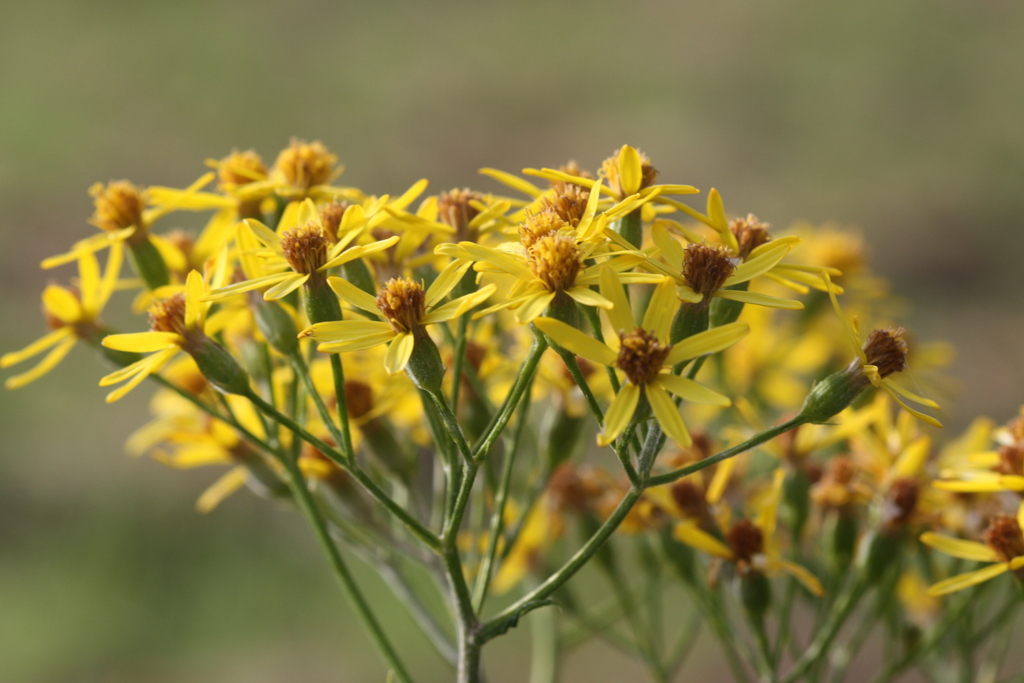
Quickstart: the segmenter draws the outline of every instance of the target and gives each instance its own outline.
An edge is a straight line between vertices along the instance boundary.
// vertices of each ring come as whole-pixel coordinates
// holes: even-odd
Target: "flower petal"
[[[713,293],[714,297],[773,308],[792,310],[800,310],[804,308],[803,302],[742,290],[720,289]]]
[[[824,595],[824,589],[817,577],[808,570],[800,565],[780,558],[774,558],[768,566],[781,569],[795,578],[815,596],[820,597]]]
[[[663,373],[658,376],[657,380],[666,390],[688,402],[723,407],[729,407],[732,403],[730,398],[711,390],[696,382],[687,378],[667,373]]]
[[[12,390],[22,387],[44,375],[58,365],[75,345],[77,338],[72,336],[65,339],[55,347],[32,369],[24,373],[10,377],[5,382],[5,388]]]
[[[497,285],[492,283],[475,292],[457,298],[427,313],[420,321],[423,325],[439,323],[459,317],[463,315],[488,299],[497,289]]]
[[[317,323],[308,327],[298,334],[300,338],[309,337],[318,342],[325,343],[347,342],[355,340],[368,335],[377,335],[387,332],[395,333],[389,324],[381,321],[359,320],[346,320]]]
[[[749,331],[749,325],[744,322],[735,322],[699,333],[681,341],[673,346],[665,362],[668,366],[703,355],[715,353],[729,347],[745,336]]]
[[[679,445],[685,449],[692,444],[692,439],[676,405],[666,391],[657,381],[650,383],[645,386],[646,395],[655,416],[663,431]]]
[[[457,286],[471,266],[471,262],[463,260],[453,260],[441,271],[427,290],[425,296],[425,305],[430,308],[443,299]]]
[[[173,332],[162,332],[151,331],[147,332],[107,335],[101,342],[104,347],[120,351],[143,353],[150,353],[163,350],[181,343],[183,338],[178,334]]]
[[[983,543],[950,537],[932,532],[925,532],[920,537],[921,542],[945,554],[962,559],[986,562],[995,562],[1000,559],[993,549]]]
[[[724,283],[723,288],[746,282],[773,269],[787,254],[790,250],[790,245],[784,243],[772,242],[776,246],[763,252],[739,265]]]
[[[997,563],[975,571],[958,575],[932,585],[928,590],[929,595],[936,596],[958,591],[981,583],[1008,571],[1011,566],[1007,563]]]
[[[606,411],[602,433],[598,434],[597,440],[598,446],[607,446],[622,434],[631,421],[639,401],[641,393],[640,388],[628,382],[623,384]]]
[[[186,281],[186,295],[185,324],[187,329],[201,329],[205,320],[208,304],[201,302],[200,298],[204,294],[205,286],[202,276],[197,270],[191,270],[188,275]]]
[[[652,332],[663,343],[667,343],[669,339],[669,333],[678,302],[675,291],[676,287],[673,281],[667,278],[656,287],[647,306],[642,324],[643,328]]]
[[[341,278],[332,276],[328,278],[328,284],[340,299],[353,306],[366,311],[379,315],[379,310],[376,304],[376,299],[370,294],[360,288]]]
[[[673,537],[682,543],[711,555],[725,559],[732,559],[732,550],[718,539],[699,528],[695,522],[688,520],[677,523],[673,530]]]
[[[565,293],[574,300],[583,305],[595,307],[607,310],[611,309],[614,304],[601,295],[587,287],[578,286],[565,290]]]
[[[606,314],[616,332],[630,332],[637,326],[628,300],[625,295],[623,287],[616,273],[610,267],[602,266],[600,272],[600,288],[602,296],[614,305]]]
[[[507,186],[517,190],[531,197],[538,197],[544,192],[539,188],[525,180],[514,175],[497,169],[489,168],[482,168],[477,172],[490,177]]]
[[[271,301],[283,298],[300,287],[310,278],[310,274],[301,275],[290,272],[286,278],[266,291],[263,295],[264,301]]]
[[[196,510],[202,514],[207,514],[215,508],[226,498],[246,484],[248,476],[247,470],[243,465],[231,469],[219,478],[201,494],[196,503]]]
[[[527,299],[516,309],[515,314],[516,320],[521,323],[528,324],[543,313],[556,295],[554,292],[546,292],[546,291],[534,295]]]
[[[390,343],[387,349],[384,360],[384,365],[388,374],[395,374],[403,370],[408,363],[414,347],[415,340],[412,334],[398,334]]]
[[[591,361],[608,366],[614,365],[618,355],[604,344],[563,322],[550,318],[542,318],[534,319],[534,325],[540,329],[561,347]]]
[[[62,323],[72,324],[82,319],[83,315],[83,305],[73,293],[66,289],[57,285],[51,284],[44,289],[42,296],[43,304],[47,312],[59,319]]]
[[[65,339],[69,336],[74,334],[74,329],[71,327],[61,327],[38,339],[19,351],[6,353],[0,359],[0,368],[4,368],[9,367],[41,353]]]

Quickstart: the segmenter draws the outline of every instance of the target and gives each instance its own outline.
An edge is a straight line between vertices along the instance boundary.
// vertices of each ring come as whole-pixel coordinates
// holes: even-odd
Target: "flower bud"
[[[854,399],[865,388],[865,383],[856,381],[855,377],[850,374],[847,369],[830,375],[820,382],[814,385],[804,402],[800,414],[807,422],[816,423],[824,423],[849,406]]]
[[[194,359],[201,372],[211,384],[224,393],[245,395],[250,392],[250,382],[249,375],[229,352],[222,346],[211,339],[204,336],[201,342],[190,346],[186,349]]]
[[[435,394],[441,392],[443,379],[446,372],[446,368],[437,347],[430,337],[424,334],[415,338],[413,350],[405,369],[408,375],[419,389]]]

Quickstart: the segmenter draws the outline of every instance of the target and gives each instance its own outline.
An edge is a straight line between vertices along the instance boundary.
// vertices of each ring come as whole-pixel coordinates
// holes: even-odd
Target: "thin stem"
[[[362,621],[364,626],[398,680],[404,683],[411,683],[411,678],[358,587],[331,536],[324,520],[307,488],[306,483],[296,462],[290,458],[280,457],[289,474],[289,484],[300,508],[305,514],[330,562],[343,591]]]
[[[321,397],[309,372],[308,366],[300,354],[296,353],[291,358],[295,373],[301,377],[308,393],[313,400],[322,420],[327,427],[332,437],[339,446],[343,443],[344,439],[342,432],[331,416],[329,410]]]
[[[504,526],[504,514],[512,478],[513,467],[527,420],[531,403],[528,391],[521,407],[511,447],[505,457],[501,477],[497,491],[489,529],[487,546],[476,579],[473,596],[473,605],[476,612],[480,612],[486,599],[498,545]]]
[[[461,386],[467,341],[468,315],[462,315],[458,321],[458,330],[454,350],[453,373],[453,380],[451,394],[451,403],[453,410],[458,411]]]
[[[809,646],[802,657],[796,663],[791,671],[782,679],[784,683],[790,683],[801,679],[826,653],[833,640],[854,610],[869,585],[866,581],[859,577],[854,580],[843,594],[836,600],[828,619]]]
[[[446,430],[456,444],[467,465],[473,463],[473,455],[463,433],[462,429],[455,416],[442,393],[438,392],[428,392],[439,412],[445,425]]]
[[[435,552],[440,552],[441,542],[437,536],[392,499],[369,478],[361,469],[350,467],[342,454],[320,439],[316,437],[251,391],[247,396],[261,411],[279,422],[298,436],[315,447],[337,464],[343,468],[405,525],[410,532]]]
[[[330,354],[330,359],[335,388],[337,413],[339,423],[341,427],[341,439],[338,444],[341,451],[350,461],[354,461],[354,456],[347,407],[347,401],[345,393],[345,381],[343,368],[340,356],[336,354]],[[315,389],[310,392],[316,394]]]
[[[760,433],[742,443],[711,456],[691,465],[666,473],[650,477],[647,483],[648,486],[657,486],[673,482],[684,477],[742,453],[805,423],[806,419],[799,415],[781,424]]]

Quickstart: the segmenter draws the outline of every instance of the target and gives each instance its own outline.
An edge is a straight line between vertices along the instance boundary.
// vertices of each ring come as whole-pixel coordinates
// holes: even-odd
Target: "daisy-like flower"
[[[674,529],[674,537],[682,543],[734,564],[740,577],[755,573],[771,574],[783,572],[794,577],[816,596],[824,595],[824,591],[818,579],[804,567],[784,559],[781,555],[774,536],[777,524],[778,508],[782,495],[785,471],[780,468],[775,471],[771,489],[759,504],[754,520],[742,519],[731,525],[725,534],[725,542],[702,529],[696,520],[688,519],[678,523]]]
[[[595,219],[598,193],[591,193],[589,202],[575,228],[551,211],[537,214],[520,229],[520,245],[501,250],[467,242],[439,245],[435,252],[469,262],[476,262],[477,271],[503,273],[514,277],[515,281],[505,296],[505,300],[476,314],[477,318],[505,308],[515,309],[516,320],[525,325],[538,317],[557,299],[565,302],[570,299],[584,305],[610,309],[613,302],[589,288],[599,282],[598,265],[586,267],[585,262],[595,257],[600,246],[598,242],[588,241],[595,227],[604,223],[605,215]],[[634,266],[639,258],[631,253],[614,255],[603,261],[600,267],[622,270]],[[646,273],[624,273],[619,277],[625,283],[656,282],[663,280],[662,276]]]
[[[44,269],[48,269],[74,261],[82,251],[94,252],[117,243],[125,243],[134,250],[143,247],[149,240],[162,252],[168,250],[169,244],[149,232],[151,225],[160,218],[181,208],[185,199],[210,182],[213,174],[207,174],[181,192],[180,196],[172,200],[152,198],[147,191],[125,180],[111,182],[107,184],[97,183],[88,189],[94,200],[94,213],[89,222],[100,229],[100,233],[76,242],[68,252],[44,259],[40,266]]]
[[[1016,516],[1004,515],[995,516],[984,535],[984,543],[950,537],[931,532],[923,533],[920,538],[923,543],[943,553],[960,559],[995,563],[983,568],[958,575],[932,585],[927,592],[931,595],[941,595],[961,590],[981,583],[1007,572],[1016,572],[1019,578],[1024,567],[1024,534],[1021,529],[1024,524],[1024,503],[1022,503]]]
[[[100,386],[109,386],[127,381],[124,385],[113,391],[105,398],[108,403],[117,401],[151,375],[157,373],[182,351],[188,353],[194,357],[205,352],[208,346],[217,344],[206,335],[214,333],[213,326],[207,326],[207,314],[210,304],[200,301],[208,288],[201,275],[195,270],[188,275],[184,292],[179,292],[168,298],[156,301],[150,308],[150,332],[107,335],[102,342],[103,346],[114,350],[138,353],[149,353],[150,355],[126,367],[109,374],[100,380]]]
[[[843,323],[849,340],[857,355],[845,371],[852,381],[865,387],[869,384],[884,390],[906,411],[924,423],[941,428],[941,423],[933,417],[909,407],[903,399],[934,409],[940,409],[939,405],[904,388],[892,380],[890,376],[903,371],[907,368],[908,349],[904,337],[905,331],[901,328],[874,329],[868,336],[866,340],[862,340],[857,319],[848,319],[840,308],[835,289],[827,271],[822,271],[833,306]]]
[[[407,366],[417,340],[428,339],[427,326],[448,321],[460,317],[492,295],[497,287],[492,284],[443,304],[441,302],[459,282],[468,269],[470,263],[455,261],[445,268],[425,291],[420,283],[406,278],[389,280],[380,291],[376,298],[341,278],[333,277],[328,279],[328,284],[344,302],[385,320],[354,320],[323,322],[312,325],[300,333],[300,337],[310,337],[319,343],[318,350],[327,353],[336,353],[370,348],[382,344],[389,344],[383,363],[389,373],[398,373]]]
[[[642,396],[646,397],[656,419],[666,434],[682,447],[688,447],[693,440],[669,392],[687,401],[725,407],[731,405],[730,399],[691,380],[672,373],[672,368],[679,363],[728,348],[750,330],[746,323],[739,322],[721,326],[692,336],[674,345],[669,343],[669,331],[674,310],[674,284],[666,279],[656,287],[641,324],[637,325],[619,279],[610,268],[602,268],[600,275],[602,296],[614,304],[606,313],[616,335],[605,335],[609,343],[602,343],[565,323],[551,318],[537,318],[533,323],[558,345],[590,361],[617,369],[625,375],[626,380],[608,408],[603,429],[596,439],[599,445],[606,446],[620,436],[632,420]]]
[[[7,368],[49,350],[44,359],[31,370],[7,379],[4,386],[9,389],[20,388],[44,375],[58,365],[79,340],[97,340],[101,333],[99,317],[116,286],[122,263],[123,245],[115,242],[111,247],[105,270],[101,277],[98,261],[92,251],[82,251],[77,254],[79,273],[78,286],[66,288],[53,284],[47,286],[42,295],[44,317],[51,332],[20,351],[4,354],[0,359],[0,368]]]
[[[685,303],[709,306],[712,298],[720,298],[738,302],[775,308],[792,309],[803,309],[803,304],[798,301],[732,288],[736,285],[744,284],[773,270],[791,249],[791,242],[779,240],[766,242],[747,252],[744,262],[732,257],[725,248],[692,243],[685,249],[663,229],[656,225],[651,235],[668,265],[664,265],[656,260],[649,260],[645,265],[672,278],[677,283],[677,297]]]
[[[995,431],[996,450],[982,450],[977,448],[955,463],[940,470],[940,480],[933,482],[934,488],[961,493],[995,493],[1003,491],[1024,492],[1024,408],[1021,416],[1012,419],[1004,428]],[[987,433],[983,441],[990,443]]]
[[[691,185],[667,184],[655,184],[658,172],[652,166],[648,157],[629,145],[623,145],[618,151],[602,163],[601,174],[603,181],[563,171],[548,168],[522,170],[525,174],[557,182],[571,183],[599,193],[603,191],[617,203],[614,217],[620,217],[650,202],[660,203],[666,200],[665,195],[677,195],[694,194],[699,191]],[[497,179],[503,179],[490,174]]]
[[[277,271],[263,276],[215,289],[204,296],[204,302],[214,301],[257,289],[268,288],[264,293],[264,299],[269,301],[282,298],[310,281],[322,283],[326,280],[328,270],[389,247],[399,240],[397,236],[363,245],[346,248],[357,235],[359,231],[349,225],[365,218],[362,209],[349,209],[344,212],[337,230],[343,237],[333,246],[315,204],[307,199],[300,204],[295,215],[296,227],[284,231],[280,236],[258,221],[250,219],[242,222],[267,249],[261,254],[267,257],[266,270]]]

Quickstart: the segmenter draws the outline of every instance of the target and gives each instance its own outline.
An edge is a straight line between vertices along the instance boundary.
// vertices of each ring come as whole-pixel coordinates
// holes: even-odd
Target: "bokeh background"
[[[354,2],[11,0],[0,5],[0,351],[18,348],[42,334],[38,295],[49,278],[36,264],[90,233],[88,185],[124,177],[139,183],[184,186],[203,171],[202,160],[252,146],[270,162],[291,135],[322,140],[347,163],[345,183],[389,193],[427,176],[434,191],[464,185],[496,190],[475,173],[484,164],[510,170],[575,160],[591,168],[625,141],[648,152],[665,180],[722,189],[730,213],[752,212],[779,227],[801,220],[859,226],[871,243],[871,262],[914,306],[907,321],[920,337],[952,340],[960,350],[951,372],[962,384],[958,399],[945,414],[953,430],[980,412],[1004,421],[1024,399],[1024,229],[1024,4],[998,1],[724,2]],[[17,392],[0,392],[0,681],[380,681],[383,670],[347,612],[313,543],[298,517],[247,495],[235,496],[209,517],[194,514],[192,501],[211,479],[209,472],[179,473],[124,456],[123,438],[145,418],[144,400],[102,403],[101,363],[79,348],[56,374]],[[594,646],[569,659],[570,680],[625,680],[635,671],[613,652]],[[502,666],[528,638],[524,629],[491,651],[491,681],[514,681],[519,667]],[[415,639],[423,680],[444,680],[444,670]],[[715,648],[702,648],[690,672],[709,671]]]

